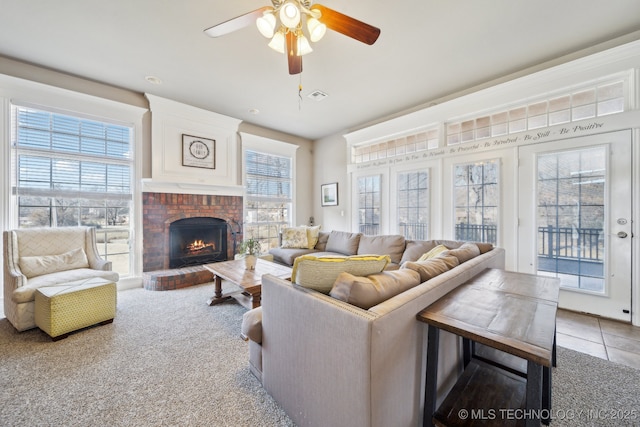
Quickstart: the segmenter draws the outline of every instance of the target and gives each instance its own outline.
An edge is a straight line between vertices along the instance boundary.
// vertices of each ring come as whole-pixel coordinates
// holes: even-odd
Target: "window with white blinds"
[[[87,119],[29,107],[14,105],[12,109],[12,191],[17,203],[18,227],[35,227],[46,226],[55,227],[84,225],[97,227],[100,255],[113,262],[114,270],[125,276],[130,270],[129,246],[132,193],[132,127]]]
[[[262,245],[262,249],[265,253],[269,248],[278,246],[279,231],[284,226],[290,225],[292,208],[292,189],[293,185],[292,166],[292,158],[250,150],[245,150],[245,157],[245,218],[244,235],[245,239],[251,237],[259,239]]]

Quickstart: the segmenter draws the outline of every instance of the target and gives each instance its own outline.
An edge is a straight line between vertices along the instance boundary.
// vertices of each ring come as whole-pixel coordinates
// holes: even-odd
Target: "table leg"
[[[437,387],[437,372],[438,364],[439,342],[439,328],[429,324],[428,329],[427,367],[426,368],[425,391],[424,414],[423,425],[424,427],[433,426],[433,416],[436,409]]]
[[[470,362],[474,353],[474,342],[471,340],[467,338],[463,338],[463,357],[464,367],[466,368]]]
[[[260,292],[253,294],[251,300],[252,308],[256,308],[260,306],[261,304],[261,292]]]
[[[550,420],[551,409],[552,401],[552,368],[544,366],[543,369],[543,382],[542,405],[542,409],[546,410],[544,411],[547,416],[542,419],[542,423],[549,426]]]
[[[208,305],[211,306],[218,304],[227,300],[231,298],[231,296],[222,296],[222,280],[219,276],[215,275],[214,277],[215,289],[214,297],[210,298],[208,301]]]
[[[527,361],[527,368],[526,399],[526,421],[525,425],[528,427],[535,426],[540,426],[540,419],[533,417],[537,414],[541,413],[542,406],[543,384],[543,366],[531,361]]]

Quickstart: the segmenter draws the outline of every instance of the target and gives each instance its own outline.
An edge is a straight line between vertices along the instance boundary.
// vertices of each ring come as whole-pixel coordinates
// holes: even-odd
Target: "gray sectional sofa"
[[[404,256],[406,245],[406,239],[400,235],[367,235],[360,233],[356,233],[340,231],[319,232],[317,243],[313,248],[301,248],[283,247],[273,248],[268,252],[273,255],[275,262],[293,267],[295,259],[300,256],[307,255],[323,256],[342,255],[383,254],[390,255],[391,261],[386,269],[397,269],[402,262],[411,259],[415,255],[411,252]]]
[[[242,332],[248,336],[250,369],[261,381],[267,391],[299,426],[359,426],[400,427],[421,425],[426,361],[426,327],[415,319],[417,313],[455,288],[487,268],[504,268],[505,250],[481,243],[473,257],[459,255],[462,261],[435,273],[416,260],[441,243],[450,249],[444,256],[454,257],[456,248],[460,248],[466,242],[448,241],[422,241],[406,240],[400,236],[357,236],[353,233],[333,232],[343,243],[351,243],[349,251],[353,254],[353,242],[357,239],[356,253],[385,253],[383,247],[394,248],[401,242],[402,250],[390,255],[390,268],[411,269],[420,277],[418,283],[366,309],[331,296],[310,288],[268,275],[263,276],[262,306],[245,314]],[[462,368],[460,340],[449,333],[442,333],[438,385],[441,396],[452,386]],[[296,256],[332,252],[347,255],[331,243],[331,233],[322,233],[313,250],[290,251],[282,248],[271,251],[276,261],[291,265]],[[354,277],[341,274],[341,280]],[[375,275],[357,279],[366,281]],[[378,245],[378,250],[371,250],[374,243]],[[391,274],[392,270],[378,274]]]

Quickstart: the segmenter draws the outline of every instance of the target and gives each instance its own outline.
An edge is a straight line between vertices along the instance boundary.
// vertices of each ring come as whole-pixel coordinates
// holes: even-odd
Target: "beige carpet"
[[[113,324],[86,329],[57,342],[52,342],[49,337],[38,329],[17,333],[5,318],[0,321],[0,426],[290,426],[292,422],[264,390],[248,368],[247,344],[239,338],[241,317],[246,310],[233,301],[209,308],[206,302],[214,290],[210,283],[176,291],[156,292],[139,289],[120,292],[116,318]]]
[[[292,426],[292,422],[248,371],[247,344],[238,337],[244,308],[233,302],[210,307],[205,303],[214,290],[211,283],[175,291],[155,292],[138,289],[120,292],[117,316],[113,324],[86,329],[55,343],[38,329],[17,333],[5,318],[0,320],[0,426]],[[640,371],[559,347],[558,365],[553,374],[553,426],[640,426]]]

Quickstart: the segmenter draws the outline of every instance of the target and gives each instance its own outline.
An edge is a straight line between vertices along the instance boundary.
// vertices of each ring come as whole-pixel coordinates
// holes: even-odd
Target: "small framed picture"
[[[338,182],[334,183],[325,184],[321,185],[321,200],[322,206],[338,206]]]
[[[184,134],[182,135],[183,145],[183,157],[182,162],[183,166],[203,168],[211,169],[215,169],[215,162],[216,158],[215,153],[215,140],[209,139]]]

